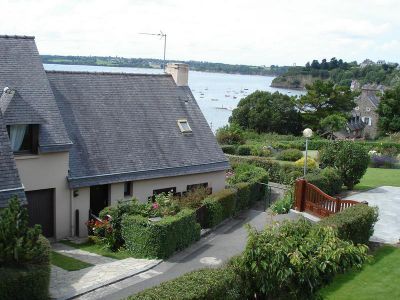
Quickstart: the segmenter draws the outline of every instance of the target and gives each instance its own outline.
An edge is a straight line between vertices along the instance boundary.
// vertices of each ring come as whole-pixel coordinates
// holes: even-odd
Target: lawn
[[[50,256],[51,264],[52,264],[65,270],[70,271],[74,271],[83,269],[94,265],[81,261],[74,258],[69,257],[59,253],[52,251]]]
[[[354,187],[355,190],[366,190],[381,186],[395,186],[400,187],[400,169],[390,169],[372,168],[368,168],[366,173],[361,180],[359,184]]]
[[[62,241],[60,242],[64,244],[74,248],[79,249],[98,254],[103,256],[112,258],[120,260],[123,259],[131,257],[131,256],[127,251],[123,250],[117,251],[119,252],[114,252],[110,250],[104,246],[96,244],[89,242],[82,243],[80,244],[69,241]]]
[[[371,299],[387,299],[400,299],[400,286],[399,282],[400,274],[400,249],[389,246],[384,246],[375,252],[373,261],[365,266],[361,271],[355,271],[337,276],[332,284],[321,290],[321,294],[323,299],[345,300],[360,299],[366,300]]]

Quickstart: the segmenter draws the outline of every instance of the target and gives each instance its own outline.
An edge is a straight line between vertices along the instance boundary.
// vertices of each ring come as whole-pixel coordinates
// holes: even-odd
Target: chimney
[[[168,63],[166,67],[166,73],[171,74],[177,86],[188,86],[188,78],[189,68],[188,64],[180,63]]]

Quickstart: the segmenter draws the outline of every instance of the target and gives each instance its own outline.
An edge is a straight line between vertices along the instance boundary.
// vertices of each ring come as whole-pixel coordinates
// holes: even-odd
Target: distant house
[[[376,85],[368,84],[361,87],[361,94],[355,100],[357,106],[352,110],[352,116],[347,125],[346,132],[344,133],[344,137],[349,138],[360,138],[373,139],[377,137],[378,133],[378,122],[379,116],[376,110],[377,110],[380,100],[379,94],[384,92],[384,87],[381,85]]]
[[[135,197],[144,202],[157,193],[171,191],[178,194],[198,186],[207,186],[214,192],[225,188],[225,172],[229,167],[229,163],[220,148],[188,86],[188,66],[184,64],[169,64],[167,70],[168,74],[150,75],[142,74],[45,71],[33,37],[17,36],[0,36],[0,87],[2,92],[0,102],[0,207],[4,207],[11,196],[16,195],[27,204],[31,224],[41,224],[45,235],[58,239],[73,235],[84,236],[88,233],[85,226],[90,211],[96,214],[103,208],[120,200]]]
[[[375,65],[375,62],[369,59],[365,59],[360,65],[361,68],[363,68],[367,66],[374,65]]]

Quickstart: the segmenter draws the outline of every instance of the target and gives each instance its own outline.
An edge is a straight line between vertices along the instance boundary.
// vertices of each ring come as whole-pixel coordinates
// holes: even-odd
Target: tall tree
[[[385,91],[384,95],[382,97],[378,107],[379,120],[378,123],[379,130],[383,133],[391,133],[400,131],[400,84],[394,87],[393,89]]]
[[[335,132],[339,131],[345,127],[347,123],[347,119],[344,115],[340,114],[333,114],[326,117],[320,121],[320,126],[327,132],[330,139],[333,139],[334,135],[334,131]]]
[[[339,86],[330,81],[317,80],[311,85],[306,85],[307,94],[301,97],[298,102],[298,107],[302,114],[303,121],[304,125],[318,131],[324,128],[321,127],[320,121],[330,115],[339,113],[345,115],[349,114],[352,109],[356,106],[354,99],[355,95],[348,86]]]
[[[242,127],[242,128],[254,130],[258,132],[274,132],[282,134],[298,134],[301,129],[301,116],[295,105],[296,98],[287,96],[278,92],[272,93],[264,91],[256,91],[240,101],[237,108],[233,110],[232,115],[229,120],[231,123],[235,123]]]

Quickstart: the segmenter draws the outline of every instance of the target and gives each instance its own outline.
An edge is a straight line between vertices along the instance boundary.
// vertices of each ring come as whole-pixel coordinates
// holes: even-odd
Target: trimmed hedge
[[[235,185],[237,192],[236,202],[235,213],[236,213],[249,207],[252,201],[251,194],[252,196],[251,190],[252,192],[252,184],[243,182]]]
[[[296,161],[303,157],[303,152],[297,149],[287,149],[280,152],[277,157],[278,160],[289,161]]]
[[[236,152],[236,146],[232,145],[221,145],[221,148],[223,152],[227,154],[232,154],[233,156]]]
[[[40,235],[39,240],[39,246],[41,250],[38,255],[35,256],[31,263],[25,266],[15,267],[10,266],[4,267],[0,267],[0,299],[5,300],[12,300],[26,299],[39,300],[48,298],[48,294],[50,278],[50,244],[47,239]]]
[[[305,179],[310,183],[316,186],[324,192],[332,196],[339,194],[342,191],[343,181],[338,170],[330,167],[328,167],[316,173],[310,173],[306,175]]]
[[[242,163],[248,163],[260,167],[264,169],[268,172],[269,181],[284,184],[292,184],[297,178],[301,177],[303,173],[303,167],[298,167],[291,163],[280,163],[263,157],[245,156],[239,156],[227,155],[228,158],[232,167]]]
[[[207,228],[212,228],[220,223],[224,220],[233,216],[236,212],[237,194],[236,190],[231,188],[225,189],[220,191],[205,199],[203,203],[207,208],[206,220],[205,223]]]
[[[158,221],[153,222],[146,218],[136,215],[125,215],[122,220],[122,235],[125,241],[126,248],[134,257],[143,258],[166,258],[173,254],[174,252],[185,248],[200,238],[200,226],[196,221],[195,211],[189,209],[185,209],[173,216],[167,216]]]
[[[250,146],[246,145],[240,145],[237,149],[237,154],[240,155],[247,156],[251,155],[252,148]]]
[[[337,213],[321,220],[319,223],[320,226],[329,226],[335,228],[337,231],[339,238],[352,241],[356,244],[367,244],[374,231],[374,226],[378,218],[378,207],[370,207],[367,205],[362,204],[358,204],[350,207],[339,213]]]
[[[236,300],[245,299],[241,293],[238,276],[229,268],[222,268],[218,269],[204,269],[191,272],[173,280],[163,283],[158,286],[148,289],[136,295],[128,297],[129,300],[157,300],[161,299],[200,300],[210,300],[219,299]]]

